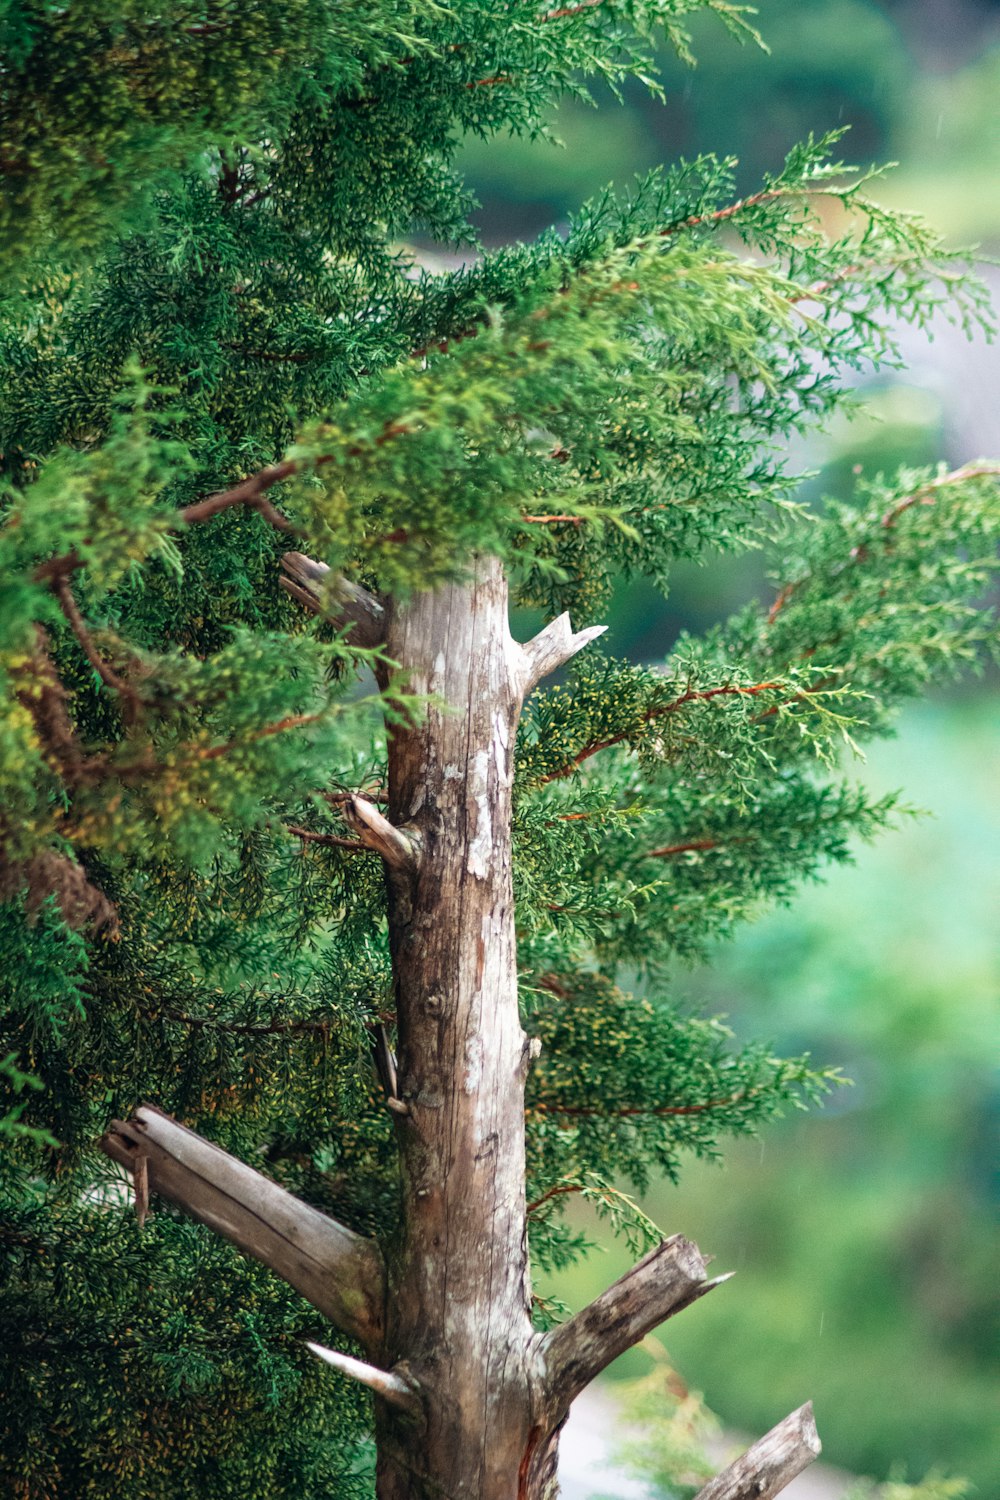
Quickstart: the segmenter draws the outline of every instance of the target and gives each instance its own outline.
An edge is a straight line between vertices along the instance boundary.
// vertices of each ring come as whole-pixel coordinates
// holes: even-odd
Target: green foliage
[[[688,1389],[670,1362],[669,1355],[655,1336],[648,1336],[641,1347],[654,1361],[648,1374],[623,1383],[619,1388],[622,1410],[630,1435],[615,1446],[615,1458],[625,1469],[643,1481],[651,1494],[666,1500],[688,1500],[718,1468],[707,1456],[709,1449],[718,1454],[721,1447],[718,1416],[708,1408],[701,1393]],[[917,1483],[906,1483],[897,1477],[880,1484],[867,1478],[852,1485],[846,1492],[847,1500],[963,1500],[973,1492],[969,1482],[960,1478],[948,1478],[935,1468]]]
[[[358,1388],[323,1375],[301,1341],[321,1336],[315,1313],[273,1276],[193,1226],[160,1213],[141,1231],[123,1208],[129,1193],[123,1182],[99,1182],[95,1180],[74,1205],[62,1194],[27,1183],[4,1196],[5,1336],[0,1363],[6,1388],[22,1395],[6,1419],[4,1471],[9,1494],[74,1495],[100,1500],[127,1495],[162,1497],[208,1492],[236,1500],[254,1486],[258,1493],[288,1496],[322,1493],[350,1496],[369,1493],[363,1442],[350,1438],[368,1416]]]
[[[997,717],[989,694],[963,693],[907,710],[898,738],[874,747],[863,775],[872,798],[900,782],[935,815],[908,820],[902,832],[860,853],[856,869],[834,871],[827,885],[802,894],[793,910],[773,912],[743,931],[710,968],[675,979],[680,1000],[699,1011],[726,1008],[738,1035],[775,1038],[779,1051],[809,1048],[818,1065],[840,1059],[854,1082],[821,1113],[770,1129],[765,1148],[734,1143],[722,1172],[692,1164],[677,1187],[653,1188],[644,1205],[655,1219],[684,1226],[740,1276],[724,1308],[706,1301],[693,1330],[676,1321],[665,1340],[677,1364],[735,1430],[762,1432],[806,1394],[814,1397],[826,1454],[843,1469],[885,1477],[898,1465],[910,1481],[933,1467],[966,1476],[982,1495],[992,1495],[996,1465],[994,1418],[998,1332],[995,1288],[996,936],[993,921],[1000,875],[995,856],[1000,815],[993,761]],[[592,1294],[615,1272],[603,1256],[590,1270]],[[577,1282],[556,1289],[575,1305],[589,1290]],[[748,1383],[741,1373],[752,1358],[761,1378]]]
[[[588,203],[567,229],[440,274],[418,271],[399,240],[419,228],[440,242],[470,239],[469,200],[452,165],[462,134],[543,133],[555,99],[647,77],[658,32],[683,54],[694,0],[620,0],[542,10],[530,2],[305,4],[281,7],[7,6],[4,274],[19,290],[0,309],[2,499],[0,709],[0,1051],[7,1135],[4,1308],[12,1324],[3,1474],[15,1495],[321,1495],[362,1485],[367,1414],[356,1397],[303,1365],[297,1342],[312,1326],[300,1300],[161,1207],[140,1232],[94,1139],[139,1097],[155,1101],[353,1227],[389,1238],[397,1227],[392,1134],[368,1059],[373,1027],[394,1024],[382,872],[344,823],[344,793],[383,797],[386,727],[421,705],[357,685],[386,661],[309,617],[279,587],[279,554],[294,543],[369,590],[398,597],[465,574],[483,550],[505,560],[517,603],[595,618],[621,575],[665,589],[677,560],[776,543],[778,598],[674,649],[658,671],[587,654],[565,683],[534,695],[517,744],[516,875],[524,1006],[544,1046],[528,1099],[535,1262],[559,1266],[581,1250],[560,1209],[578,1193],[636,1243],[654,1232],[613,1179],[638,1185],[823,1093],[835,1075],[751,1046],[675,1002],[661,979],[668,959],[693,956],[892,821],[897,800],[860,791],[835,768],[864,736],[886,733],[896,705],[977,658],[989,629],[977,610],[999,524],[995,468],[905,474],[812,521],[798,511],[786,440],[832,414],[851,370],[899,358],[893,327],[946,308],[967,326],[988,320],[979,284],[918,220],[884,211],[867,196],[872,177],[831,159],[838,136],[806,141],[750,196],[734,199],[734,162],[704,156]],[[745,34],[741,8],[708,0],[718,20]],[[632,999],[617,981],[638,969],[651,994]]]
[[[543,975],[533,998],[530,1020],[542,1043],[542,1053],[530,1081],[526,1102],[532,1184],[548,1192],[554,1182],[586,1181],[588,1163],[601,1163],[603,1171],[646,1190],[653,1170],[676,1181],[682,1153],[712,1158],[718,1154],[718,1135],[754,1134],[764,1121],[821,1096],[838,1079],[835,1071],[811,1072],[805,1060],[781,1061],[759,1046],[731,1052],[732,1033],[716,1019],[708,1020],[622,993],[607,980],[583,975],[570,987]]]

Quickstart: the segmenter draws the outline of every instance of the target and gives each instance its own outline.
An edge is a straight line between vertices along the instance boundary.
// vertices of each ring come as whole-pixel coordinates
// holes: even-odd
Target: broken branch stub
[[[343,1374],[362,1383],[387,1402],[412,1416],[420,1416],[422,1409],[418,1393],[414,1385],[393,1370],[386,1371],[342,1353],[311,1341],[306,1341],[306,1346],[313,1354]]]
[[[281,558],[282,576],[279,581],[285,591],[311,612],[322,614],[336,624],[350,626],[349,639],[352,644],[366,649],[383,645],[386,629],[386,613],[382,604],[366,589],[350,580],[338,576],[331,581],[329,567],[298,552],[287,552]]]
[[[811,1401],[788,1416],[699,1491],[694,1500],[770,1500],[782,1490],[822,1452]]]
[[[548,624],[535,636],[519,648],[523,658],[520,675],[522,696],[527,695],[543,677],[557,670],[588,644],[609,629],[606,625],[590,626],[578,632],[573,631],[569,614],[564,612]]]
[[[696,1300],[728,1277],[707,1280],[706,1261],[696,1245],[679,1234],[663,1241],[588,1306],[545,1337],[542,1349],[555,1413],[563,1412],[575,1398],[604,1368],[661,1323]]]
[[[371,803],[362,797],[353,794],[344,805],[344,816],[364,845],[380,855],[390,868],[407,873],[415,873],[417,866],[417,849],[413,840],[394,825]]]
[[[142,1104],[129,1122],[114,1121],[100,1144],[107,1155],[141,1179],[145,1172],[149,1191],[162,1196],[276,1272],[342,1330],[372,1350],[380,1345],[384,1323],[385,1275],[381,1254],[376,1244],[306,1204],[258,1172],[152,1106]]]

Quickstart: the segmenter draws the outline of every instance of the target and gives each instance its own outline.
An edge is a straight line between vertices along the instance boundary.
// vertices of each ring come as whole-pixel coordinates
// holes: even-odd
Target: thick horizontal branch
[[[387,1371],[310,1341],[306,1341],[306,1346],[316,1356],[343,1374],[365,1385],[384,1400],[411,1415],[420,1415],[422,1410],[418,1393],[412,1384],[394,1371]]]
[[[608,1365],[671,1315],[685,1308],[728,1277],[707,1280],[705,1259],[696,1245],[678,1234],[664,1241],[583,1310],[545,1337],[543,1355],[548,1371],[549,1390],[555,1413],[560,1413]]]
[[[385,1275],[381,1255],[374,1242],[354,1233],[154,1107],[143,1104],[129,1122],[114,1121],[101,1143],[104,1152],[135,1175],[139,1158],[145,1158],[149,1190],[165,1198],[276,1272],[340,1329],[370,1349],[379,1346],[384,1319]]]
[[[608,627],[604,625],[588,627],[578,632],[573,632],[569,614],[564,612],[548,624],[535,636],[519,648],[524,658],[521,671],[522,692],[526,694],[545,676],[557,670],[587,645],[606,631]]]
[[[782,1490],[818,1456],[821,1450],[811,1403],[807,1403],[786,1418],[750,1448],[729,1467],[709,1482],[696,1496],[696,1500],[770,1500]]]
[[[362,586],[340,577],[330,586],[330,570],[325,563],[315,561],[298,552],[287,552],[281,559],[282,572],[281,586],[300,603],[315,613],[321,613],[337,624],[350,626],[350,643],[367,648],[377,647],[384,642],[386,621],[384,606]]]

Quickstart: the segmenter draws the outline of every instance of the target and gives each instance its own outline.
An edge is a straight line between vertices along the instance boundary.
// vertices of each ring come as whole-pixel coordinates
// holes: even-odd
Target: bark
[[[707,1484],[694,1500],[769,1500],[783,1489],[817,1457],[821,1450],[811,1403],[806,1403],[764,1436],[731,1465]]]
[[[698,1248],[678,1237],[664,1243],[593,1305],[547,1339],[532,1332],[526,1243],[524,1085],[533,1051],[519,1021],[513,904],[511,829],[512,751],[524,693],[600,633],[595,627],[575,634],[563,616],[522,649],[508,634],[506,585],[499,563],[483,560],[474,585],[445,587],[389,609],[385,652],[402,670],[407,691],[433,699],[417,723],[394,729],[390,742],[388,820],[412,853],[412,861],[385,848],[398,1028],[395,1080],[402,1191],[402,1238],[388,1262],[385,1366],[407,1371],[421,1391],[426,1424],[420,1429],[383,1403],[377,1403],[379,1500],[538,1500],[556,1493],[558,1433],[573,1397],[596,1372],[668,1315],[709,1289]]]
[[[390,927],[398,1023],[397,1090],[408,1113],[396,1116],[401,1168],[403,1239],[390,1259],[385,1363],[405,1362],[423,1392],[427,1428],[419,1434],[385,1407],[379,1411],[379,1494],[382,1499],[513,1500],[519,1465],[537,1418],[538,1391],[526,1248],[523,1098],[529,1046],[518,1016],[510,831],[513,745],[526,671],[526,656],[508,635],[506,587],[498,564],[483,563],[474,586],[447,586],[390,610],[385,650],[404,672],[407,690],[436,700],[416,724],[393,731],[389,755],[389,819],[420,851],[415,873],[389,865]]]

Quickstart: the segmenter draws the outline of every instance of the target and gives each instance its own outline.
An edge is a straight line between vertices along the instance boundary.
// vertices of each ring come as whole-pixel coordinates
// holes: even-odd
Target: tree
[[[696,1245],[652,1228],[621,1190],[823,1091],[832,1078],[732,1042],[719,1022],[678,1012],[664,992],[664,965],[687,958],[893,820],[894,799],[869,800],[835,765],[860,737],[887,732],[897,703],[976,657],[990,627],[977,608],[998,526],[995,465],[903,474],[816,518],[798,513],[784,441],[842,401],[841,372],[894,357],[893,320],[985,316],[979,286],[916,220],[882,212],[826,140],[806,143],[750,197],[734,199],[729,162],[686,163],[587,205],[568,228],[441,275],[420,274],[399,241],[418,224],[441,242],[463,238],[468,204],[448,165],[460,132],[539,131],[556,96],[646,71],[655,26],[683,52],[686,0],[567,6],[386,0],[361,11],[305,0],[287,6],[18,7],[4,21],[5,208],[3,625],[3,929],[11,1143],[4,1168],[6,1480],[20,1496],[315,1495],[364,1489],[370,1388],[380,1496],[539,1496],[554,1491],[559,1429],[573,1397],[621,1351],[716,1286]],[[777,595],[646,670],[602,653],[600,612],[617,574],[666,582],[674,558],[778,540],[782,575]],[[581,1248],[560,1211],[582,1192],[647,1252],[629,1273],[573,1318],[532,1302],[528,1262],[560,1265]],[[710,1496],[775,1493],[818,1449],[806,1407],[707,1488]],[[508,594],[547,622],[520,645],[508,627]],[[709,0],[730,30],[746,31],[738,12]],[[624,970],[649,988],[637,999],[618,986]]]

